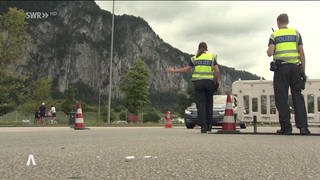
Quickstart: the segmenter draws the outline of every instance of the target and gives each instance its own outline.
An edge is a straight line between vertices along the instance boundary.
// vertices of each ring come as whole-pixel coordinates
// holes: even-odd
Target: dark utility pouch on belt
[[[298,82],[299,85],[298,85],[300,89],[304,90],[305,88],[305,86],[307,78],[304,71],[301,69],[299,71],[299,82],[298,80],[299,84]]]
[[[281,61],[277,60],[275,61],[271,61],[270,64],[270,71],[274,71],[278,70],[281,65]]]

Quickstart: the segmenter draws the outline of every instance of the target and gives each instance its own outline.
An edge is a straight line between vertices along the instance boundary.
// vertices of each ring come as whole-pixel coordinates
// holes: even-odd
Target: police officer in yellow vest
[[[304,88],[305,78],[304,69],[305,71],[305,58],[302,40],[300,33],[295,29],[287,27],[289,19],[287,14],[280,14],[277,18],[277,23],[279,30],[277,30],[270,36],[267,54],[269,57],[273,56],[273,61],[270,65],[270,70],[274,72],[273,82],[276,106],[279,113],[279,121],[281,129],[276,131],[277,133],[287,135],[292,133],[292,126],[290,120],[290,114],[288,102],[288,91],[290,86],[294,109],[296,127],[300,130],[300,134],[305,135],[310,134],[308,127],[306,110],[304,98],[301,92]]]
[[[193,84],[194,84],[196,100],[196,104],[198,112],[198,116],[201,126],[201,133],[211,132],[212,126],[212,121],[213,95],[219,86],[220,76],[219,68],[217,62],[217,55],[215,54],[207,53],[207,45],[205,42],[201,42],[198,47],[198,50],[196,55],[189,60],[188,64],[184,67],[178,68],[168,67],[167,70],[170,73],[179,73],[188,72],[193,69],[192,78]]]

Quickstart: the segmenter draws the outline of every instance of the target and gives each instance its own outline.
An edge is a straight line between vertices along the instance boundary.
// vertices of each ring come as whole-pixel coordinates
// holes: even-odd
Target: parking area
[[[200,134],[199,128],[189,129],[182,127],[165,128],[161,127],[93,127],[88,130],[76,130],[65,127],[20,127],[18,128],[0,128],[0,173],[2,179],[229,179],[316,179],[320,176],[319,168],[320,156],[319,152],[320,146],[319,140],[320,128],[310,128],[315,136],[284,136],[272,134],[278,127],[258,127],[258,132],[267,134],[251,135],[252,127],[242,130],[240,134],[214,134],[219,129],[214,129],[213,134]],[[31,154],[36,165],[31,163],[27,164]]]

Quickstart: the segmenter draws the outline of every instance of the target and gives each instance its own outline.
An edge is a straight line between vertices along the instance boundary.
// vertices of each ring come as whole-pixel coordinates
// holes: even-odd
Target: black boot
[[[276,131],[277,134],[285,135],[289,135],[292,134],[292,129],[284,129],[280,128],[282,129]]]
[[[290,123],[286,123],[282,121],[280,121],[280,125],[281,129],[276,131],[277,134],[284,135],[288,135],[292,134],[292,125]]]
[[[202,130],[201,128],[201,133],[207,133],[207,131],[206,130]]]
[[[300,134],[303,135],[307,135],[311,134],[311,133],[308,128],[300,128]]]

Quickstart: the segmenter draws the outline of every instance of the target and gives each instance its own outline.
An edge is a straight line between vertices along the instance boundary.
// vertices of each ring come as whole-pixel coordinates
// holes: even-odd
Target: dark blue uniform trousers
[[[205,80],[199,80],[193,81],[194,86],[195,90],[196,103],[198,116],[200,125],[201,125],[201,132],[204,132],[211,131],[213,118],[212,116],[213,102],[213,95],[216,90],[217,90],[219,84],[215,84],[213,80],[203,79]]]
[[[279,66],[279,69],[274,72],[273,82],[276,106],[278,110],[279,114],[279,122],[282,130],[291,130],[292,126],[290,122],[290,112],[288,102],[288,91],[290,86],[290,88],[293,102],[295,118],[296,128],[308,128],[307,120],[307,116],[306,112],[305,101],[301,93],[302,83],[303,83],[300,77],[300,71],[301,71],[300,67],[295,64],[286,63],[288,64],[283,64]]]

